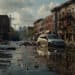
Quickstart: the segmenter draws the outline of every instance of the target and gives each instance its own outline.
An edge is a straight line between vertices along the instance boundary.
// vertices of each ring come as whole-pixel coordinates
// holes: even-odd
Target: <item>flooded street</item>
[[[36,49],[35,51],[33,46],[21,46],[15,50],[12,56],[11,65],[6,69],[4,69],[0,72],[3,74],[0,74],[1,75],[36,75],[34,74],[39,75],[56,75],[56,73],[54,72],[49,72],[47,66],[47,60],[43,57],[38,56],[36,52]]]
[[[75,0],[0,0],[0,75],[75,75]]]

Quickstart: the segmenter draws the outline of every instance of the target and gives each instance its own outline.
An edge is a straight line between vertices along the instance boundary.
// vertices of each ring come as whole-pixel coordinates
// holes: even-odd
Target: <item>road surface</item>
[[[47,62],[44,60],[44,58],[37,56],[37,55],[33,47],[31,46],[19,46],[21,47],[17,48],[13,55],[13,57],[11,62],[11,66],[6,70],[7,69],[3,70],[3,73],[1,74],[0,75],[57,75],[55,74],[57,73],[48,71],[48,69],[46,65]]]

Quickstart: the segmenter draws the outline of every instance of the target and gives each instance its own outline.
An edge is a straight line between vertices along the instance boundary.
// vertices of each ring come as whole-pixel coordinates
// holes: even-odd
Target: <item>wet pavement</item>
[[[11,66],[6,69],[2,70],[2,73],[1,71],[2,74],[0,74],[1,75],[56,75],[56,73],[54,72],[48,71],[47,64],[47,60],[44,59],[46,58],[40,57],[38,56],[36,52],[36,49],[35,51],[33,46],[22,46],[18,48],[17,48],[13,55],[12,61],[11,62]]]

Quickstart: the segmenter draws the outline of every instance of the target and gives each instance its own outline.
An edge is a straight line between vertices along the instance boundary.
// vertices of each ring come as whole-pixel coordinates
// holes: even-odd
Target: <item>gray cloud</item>
[[[23,24],[24,22],[24,26],[26,24],[32,24],[35,18],[34,17],[32,12],[30,11],[32,10],[23,10],[19,12],[21,15],[20,17],[22,21]]]
[[[53,2],[51,2],[47,4],[42,4],[38,10],[37,11],[37,18],[41,17],[45,17],[51,14],[51,11],[54,7],[59,5],[60,4]]]
[[[33,6],[33,4],[32,0],[0,0],[0,8],[3,9],[10,11],[15,11],[19,9],[20,11],[20,9],[25,7],[29,7]]]
[[[31,14],[33,14],[32,11],[34,10],[32,10],[35,0],[0,0],[0,13],[5,14],[5,13],[9,13],[13,15],[15,11],[17,15],[18,14],[20,18],[21,23],[22,25],[31,24],[33,22],[34,16]],[[16,17],[15,18],[16,20]],[[18,20],[18,19],[17,18],[17,20]],[[16,22],[15,21],[15,23],[16,23]]]
[[[36,0],[0,0],[0,14],[2,12],[3,13],[7,13],[14,14],[15,11],[17,15],[17,22],[20,21],[22,25],[27,25],[28,23],[28,25],[33,23],[34,22],[36,18],[43,17],[44,15],[44,17],[49,14],[50,14],[50,6],[52,8],[53,5],[54,7],[54,3],[49,4],[49,2],[47,6],[47,4],[42,6],[42,3],[41,5],[37,4],[39,2]],[[43,0],[41,0],[41,1],[42,1]],[[15,15],[15,17],[16,17],[16,16]],[[18,20],[18,18],[19,18],[19,19]],[[15,22],[16,24],[16,21]]]

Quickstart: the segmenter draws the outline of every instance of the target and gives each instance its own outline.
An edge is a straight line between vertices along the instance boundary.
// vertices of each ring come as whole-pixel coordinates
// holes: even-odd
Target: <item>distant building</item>
[[[37,34],[45,33],[46,31],[53,32],[53,26],[54,28],[53,24],[54,26],[53,21],[53,17],[54,16],[50,15],[48,16],[47,16],[43,19],[38,19],[38,20],[34,22],[34,27],[36,35]]]
[[[52,11],[54,18],[54,28],[55,32],[59,34],[62,38],[68,41],[74,41],[75,39],[75,0],[69,0],[59,6],[56,7],[52,9]]]
[[[37,20],[33,23],[34,27],[34,40],[36,40],[39,35],[44,31],[43,26],[44,19],[42,18],[41,18]]]
[[[29,36],[33,36],[34,32],[34,26],[28,26],[28,30]]]
[[[34,32],[34,26],[28,26],[28,31],[30,32]]]
[[[53,17],[54,16],[50,15],[46,17],[45,16],[43,27],[44,31],[47,32],[45,31],[53,32],[53,26],[54,28],[53,24],[54,26],[53,21]]]
[[[43,23],[44,19],[40,18],[42,19],[39,19],[34,22],[34,26],[35,32],[36,34],[40,34],[43,30]]]
[[[10,18],[6,15],[0,15],[0,40],[9,40],[9,36],[10,26]]]

